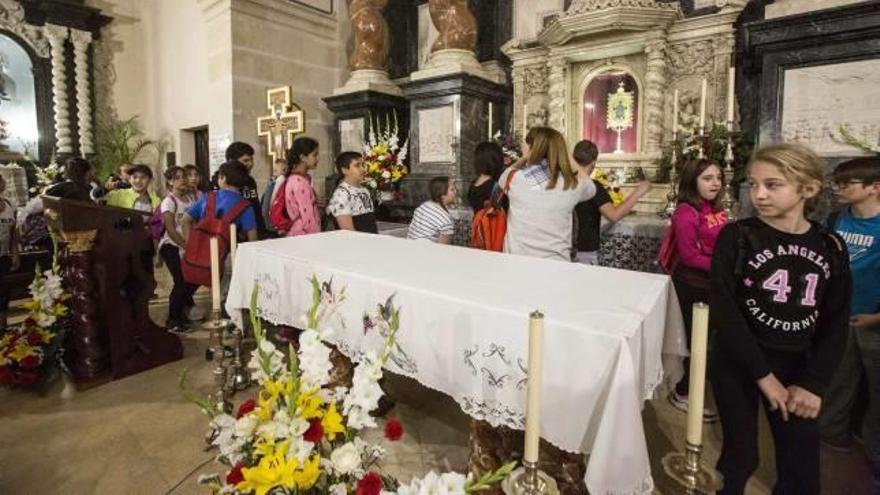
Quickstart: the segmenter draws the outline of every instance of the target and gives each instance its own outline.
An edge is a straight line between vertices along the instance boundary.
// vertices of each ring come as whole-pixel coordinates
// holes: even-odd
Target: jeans
[[[197,285],[187,283],[183,278],[181,267],[180,251],[176,246],[170,243],[166,243],[160,249],[160,255],[172,276],[174,284],[171,292],[169,296],[169,307],[168,320],[169,324],[182,324],[188,321],[185,311],[198,287]]]
[[[869,328],[850,327],[846,349],[824,398],[819,419],[821,437],[833,444],[842,445],[849,443],[853,407],[857,399],[861,380],[866,379],[868,386],[868,406],[862,427],[865,449],[876,473],[880,470],[880,327],[876,326]]]
[[[758,404],[762,403],[772,432],[776,455],[777,483],[773,491],[773,495],[816,495],[820,494],[819,471],[819,431],[816,419],[805,419],[789,413],[788,421],[783,420],[780,411],[771,411],[766,400],[747,370],[731,359],[722,347],[713,353],[712,374],[712,386],[720,418],[723,434],[722,452],[716,467],[724,478],[724,489],[717,493],[738,495],[742,494],[747,481],[758,465]],[[787,353],[763,349],[774,376],[786,387],[802,370],[806,361],[806,355],[802,353]]]

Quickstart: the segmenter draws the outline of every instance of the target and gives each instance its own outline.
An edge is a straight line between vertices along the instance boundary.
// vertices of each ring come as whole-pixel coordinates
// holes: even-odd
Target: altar
[[[524,429],[527,379],[527,329],[529,312],[539,308],[546,316],[542,438],[561,449],[590,455],[585,481],[591,493],[650,493],[653,484],[641,416],[642,404],[664,380],[664,355],[674,362],[685,353],[682,323],[671,283],[667,276],[585,266],[345,231],[336,232],[242,244],[238,251],[226,304],[228,313],[241,324],[241,309],[247,309],[255,282],[260,288],[257,305],[261,318],[277,324],[302,326],[301,317],[312,302],[307,280],[312,275],[346,293],[346,303],[329,323],[335,330],[329,341],[354,360],[382,348],[382,339],[363,325],[364,316],[391,297],[401,310],[398,343],[386,366],[390,372],[410,377],[427,387],[449,394],[470,417],[516,429]]]

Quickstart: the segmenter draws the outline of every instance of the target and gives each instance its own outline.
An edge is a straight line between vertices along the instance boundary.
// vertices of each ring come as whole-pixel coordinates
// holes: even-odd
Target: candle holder
[[[733,147],[733,140],[732,136],[733,122],[728,121],[728,130],[726,150],[724,159],[725,165],[723,172],[725,181],[724,194],[722,200],[722,204],[730,222],[736,220],[738,207],[738,203],[733,192],[733,183],[735,171],[733,165],[735,158]]]
[[[714,493],[722,488],[723,484],[716,470],[701,464],[702,445],[697,445],[687,442],[684,453],[678,452],[668,453],[662,460],[664,472],[685,488],[685,494],[689,495]]]
[[[677,157],[677,148],[678,144],[677,135],[677,131],[673,130],[673,146],[671,154],[670,181],[670,189],[666,196],[667,201],[664,208],[660,213],[661,218],[671,218],[677,206],[677,182],[678,180],[676,167]]]
[[[234,349],[234,356],[232,366],[233,373],[232,374],[231,386],[234,391],[240,391],[245,389],[252,383],[250,374],[244,364],[242,359],[243,349],[244,333],[243,329],[236,327],[233,329]]]
[[[505,494],[510,495],[558,495],[559,491],[556,483],[554,479],[539,469],[537,463],[533,463],[525,461],[522,467],[517,469],[507,478],[502,483],[502,489]]]
[[[698,159],[705,159],[705,149],[704,151],[705,143],[705,128],[702,124],[699,129],[698,142]]]
[[[206,350],[206,359],[210,361],[215,361],[217,365],[212,372],[217,389],[212,399],[217,410],[228,413],[232,412],[232,405],[229,399],[232,391],[228,384],[228,374],[226,359],[226,347],[224,344],[223,334],[230,320],[221,318],[220,310],[212,310],[210,319],[202,327],[212,332],[211,340],[215,343]]]

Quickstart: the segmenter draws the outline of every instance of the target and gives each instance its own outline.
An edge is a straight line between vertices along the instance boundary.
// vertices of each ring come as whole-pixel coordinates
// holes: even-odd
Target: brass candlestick
[[[231,385],[234,391],[238,391],[246,389],[251,383],[251,378],[247,369],[242,360],[244,334],[244,330],[237,327],[233,328],[234,348],[234,356],[232,366],[233,371]]]
[[[210,347],[206,350],[206,360],[215,361],[217,365],[212,372],[217,389],[213,397],[217,410],[228,413],[232,412],[232,405],[229,399],[232,391],[227,382],[229,375],[225,358],[226,352],[223,336],[226,327],[230,321],[222,318],[219,310],[212,310],[210,319],[202,326],[212,332],[211,340],[214,342],[214,346]]]
[[[559,491],[556,483],[554,479],[539,469],[536,463],[524,461],[523,467],[517,469],[507,478],[502,483],[502,489],[505,494],[510,495],[558,495]]]
[[[736,220],[737,215],[738,203],[733,192],[733,181],[735,171],[733,165],[735,158],[733,147],[732,134],[733,122],[729,120],[727,124],[728,130],[727,141],[727,145],[724,159],[725,165],[723,172],[725,181],[724,196],[722,200],[722,204],[728,217],[728,221]]]
[[[705,159],[704,141],[705,137],[705,128],[702,124],[699,129],[698,142],[698,159]]]
[[[706,494],[713,493],[721,489],[723,485],[717,472],[713,469],[701,464],[702,445],[697,445],[687,442],[684,453],[676,452],[667,454],[662,461],[666,473],[685,488],[685,495]]]
[[[660,213],[661,218],[670,218],[673,214],[677,206],[677,180],[678,180],[676,167],[677,157],[677,148],[678,144],[677,137],[677,130],[673,130],[673,145],[671,157],[670,180],[670,189],[666,196],[667,201],[664,208]]]

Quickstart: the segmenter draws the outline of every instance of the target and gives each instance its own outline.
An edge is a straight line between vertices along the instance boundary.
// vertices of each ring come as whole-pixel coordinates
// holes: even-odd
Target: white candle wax
[[[701,84],[701,90],[700,113],[700,118],[699,122],[701,135],[705,128],[706,103],[707,89],[707,81],[704,77]]]
[[[524,461],[534,463],[538,462],[541,427],[540,420],[541,387],[542,381],[542,335],[544,323],[544,317],[540,312],[536,311],[530,315],[527,396],[526,425],[524,457]]]
[[[524,140],[526,136],[528,131],[527,120],[528,111],[527,110],[527,104],[523,103],[522,116],[522,137]]]
[[[211,275],[212,311],[220,311],[220,277],[218,241],[216,237],[212,237],[210,240]]]
[[[735,67],[730,67],[728,74],[728,83],[727,116],[727,123],[729,132],[733,130],[735,95]]]
[[[230,266],[234,266],[235,258],[237,250],[237,226],[234,222],[230,224],[230,249],[229,253],[230,257]]]
[[[673,111],[673,136],[676,136],[678,128],[679,122],[679,94],[678,89],[675,88],[673,98],[674,98]]]
[[[491,140],[493,136],[493,103],[488,101],[488,121],[487,130],[488,140]]]
[[[696,445],[702,445],[702,432],[705,391],[705,378],[707,346],[709,313],[709,306],[703,303],[694,303],[693,309],[689,387],[687,423],[687,432],[686,437],[689,444]]]

